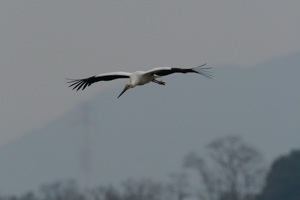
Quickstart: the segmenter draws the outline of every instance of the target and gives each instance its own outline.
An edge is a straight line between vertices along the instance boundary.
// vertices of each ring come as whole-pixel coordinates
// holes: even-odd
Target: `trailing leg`
[[[165,82],[154,79],[153,78],[152,82],[162,85],[163,85],[167,84]]]

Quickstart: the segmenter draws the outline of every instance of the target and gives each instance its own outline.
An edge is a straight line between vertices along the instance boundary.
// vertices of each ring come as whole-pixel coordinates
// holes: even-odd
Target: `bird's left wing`
[[[166,76],[175,73],[197,73],[206,77],[207,78],[212,78],[212,74],[210,71],[206,71],[211,68],[209,67],[203,67],[207,64],[206,63],[202,65],[194,68],[177,68],[165,67],[155,68],[146,72],[146,73],[150,73],[159,76]]]
[[[103,81],[110,81],[116,79],[125,78],[129,78],[131,74],[132,73],[124,72],[113,72],[109,73],[99,74],[88,78],[82,79],[67,79],[70,81],[66,82],[70,84],[69,87],[73,87],[73,91],[75,89],[80,90],[82,87],[82,91],[83,90],[88,86],[96,82]]]

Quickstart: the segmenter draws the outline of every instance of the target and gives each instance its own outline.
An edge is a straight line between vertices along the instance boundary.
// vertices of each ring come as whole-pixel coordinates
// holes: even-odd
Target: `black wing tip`
[[[67,78],[68,81],[66,83],[70,84],[69,87],[73,87],[72,90],[76,90],[77,91],[81,89],[83,90],[88,86],[89,86],[93,83],[92,78],[95,78],[93,77],[89,77],[91,78],[81,79],[71,79]]]
[[[212,79],[213,77],[213,72],[207,70],[209,70],[213,68],[211,67],[203,67],[207,65],[207,63],[205,63],[197,67],[191,69],[194,71],[194,72],[204,76],[205,77],[209,79]]]

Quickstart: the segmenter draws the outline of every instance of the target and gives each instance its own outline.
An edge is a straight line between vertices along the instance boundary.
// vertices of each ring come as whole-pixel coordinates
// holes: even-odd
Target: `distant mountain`
[[[181,170],[183,157],[192,150],[202,152],[206,144],[217,137],[232,134],[239,135],[263,152],[268,162],[279,156],[299,147],[300,135],[300,53],[294,55],[278,58],[258,65],[245,68],[234,66],[213,66],[214,79],[209,80],[197,75],[176,75],[162,78],[167,82],[166,86],[150,84],[130,90],[119,99],[115,98],[124,86],[121,84],[119,90],[101,90],[98,95],[38,130],[33,131],[18,139],[0,148],[0,192],[6,194],[19,193],[38,188],[41,184],[50,183],[57,180],[76,179],[81,185],[90,186],[101,184],[118,183],[128,178],[135,178],[148,177],[157,180],[163,180],[172,172]]]

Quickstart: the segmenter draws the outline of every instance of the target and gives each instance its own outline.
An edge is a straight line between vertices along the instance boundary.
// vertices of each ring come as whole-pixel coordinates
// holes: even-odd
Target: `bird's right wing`
[[[77,91],[81,89],[83,90],[88,86],[96,82],[103,81],[110,81],[115,79],[126,78],[130,78],[131,73],[125,72],[113,72],[109,73],[99,74],[98,75],[83,79],[67,79],[70,81],[66,82],[70,84],[69,87],[73,87],[73,91],[75,88]]]

